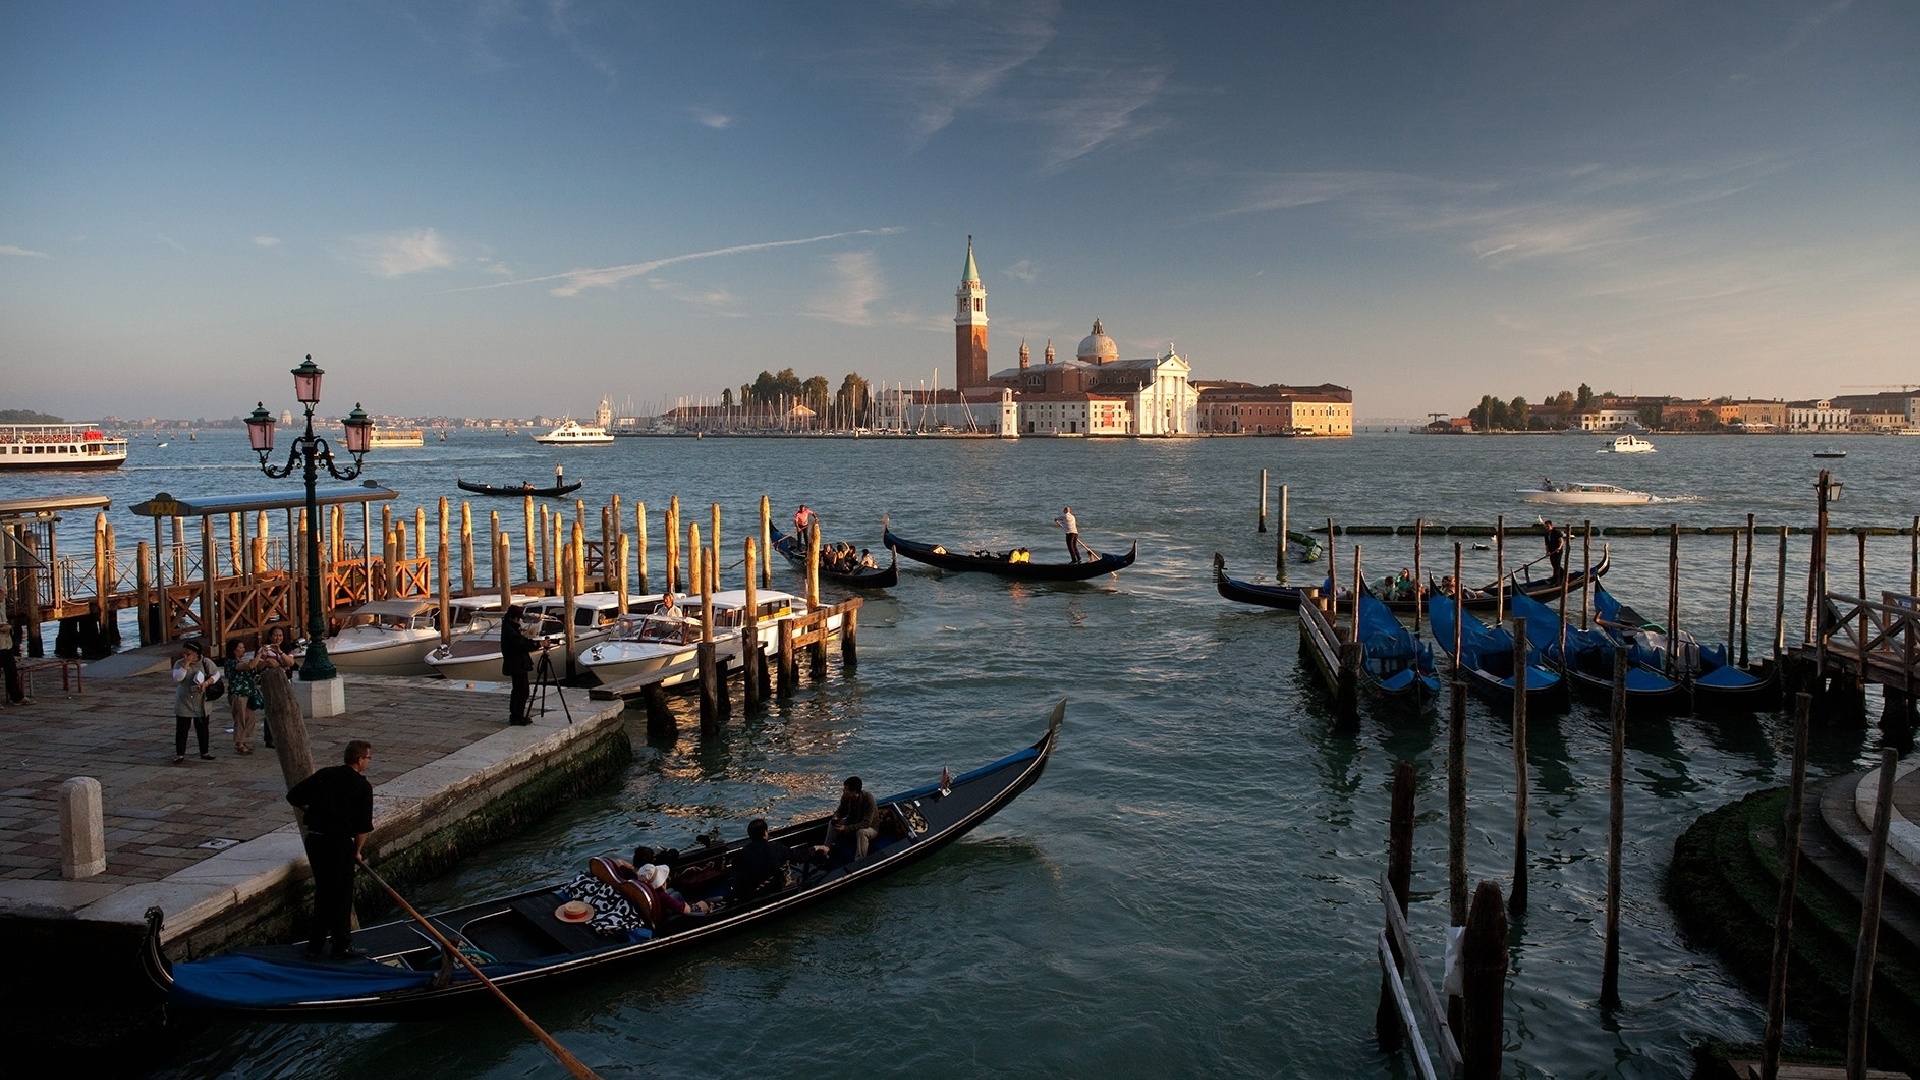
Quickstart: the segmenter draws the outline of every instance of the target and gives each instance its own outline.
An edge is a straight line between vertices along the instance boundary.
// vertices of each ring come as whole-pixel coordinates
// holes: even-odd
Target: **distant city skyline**
[[[309,352],[328,372],[322,409],[410,416],[588,416],[602,396],[643,411],[749,384],[762,370],[949,386],[953,371],[953,296],[969,234],[990,300],[990,370],[1012,366],[1022,339],[1068,352],[1098,317],[1126,356],[1155,356],[1174,343],[1197,379],[1351,386],[1358,424],[1458,410],[1487,394],[1536,400],[1583,383],[1620,393],[1807,399],[1920,382],[1920,7],[1896,2],[1515,7],[1478,2],[1405,10],[1358,6],[1012,3],[643,8],[609,1],[394,3],[247,7],[7,5],[0,18],[0,405],[68,416],[233,416],[292,404],[288,370]]]

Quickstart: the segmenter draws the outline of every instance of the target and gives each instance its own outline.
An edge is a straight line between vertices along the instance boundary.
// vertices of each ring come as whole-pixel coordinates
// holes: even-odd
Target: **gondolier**
[[[364,740],[351,740],[343,751],[343,763],[317,771],[288,790],[287,801],[303,811],[304,845],[313,872],[315,893],[313,917],[305,954],[310,957],[321,957],[330,934],[334,958],[365,956],[351,946],[354,869],[372,827],[373,788],[363,775],[370,761],[371,744]]]
[[[1072,563],[1077,563],[1081,561],[1079,552],[1081,548],[1077,520],[1070,507],[1063,507],[1062,514],[1055,519],[1055,524],[1065,529],[1065,540]]]
[[[1563,576],[1563,561],[1565,545],[1565,534],[1555,526],[1551,519],[1542,518],[1542,522],[1546,530],[1544,540],[1547,555],[1550,561],[1552,579],[1558,582]]]

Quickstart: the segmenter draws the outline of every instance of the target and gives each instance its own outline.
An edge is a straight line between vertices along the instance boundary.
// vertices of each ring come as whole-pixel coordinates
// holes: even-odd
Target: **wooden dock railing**
[[[1408,1036],[1417,1073],[1424,1080],[1435,1080],[1439,1077],[1422,1032],[1432,1030],[1446,1077],[1458,1077],[1464,1069],[1463,1057],[1447,1019],[1446,1010],[1424,966],[1402,912],[1388,873],[1383,872],[1380,884],[1386,924],[1378,939],[1379,958],[1402,1027]]]

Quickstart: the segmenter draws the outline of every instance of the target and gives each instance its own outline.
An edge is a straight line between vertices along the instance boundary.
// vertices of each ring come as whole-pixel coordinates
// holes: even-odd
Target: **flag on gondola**
[[[949,769],[943,766],[939,787],[940,794],[943,796],[950,794],[952,786],[952,778]]]

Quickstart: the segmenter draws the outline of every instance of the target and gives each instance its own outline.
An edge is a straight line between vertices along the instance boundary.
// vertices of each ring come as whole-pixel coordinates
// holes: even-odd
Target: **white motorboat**
[[[702,631],[701,596],[680,597],[671,610],[626,616],[612,637],[581,649],[576,659],[604,684],[622,680],[694,658]],[[715,640],[720,656],[737,665],[741,656],[741,634],[746,621],[746,591],[728,590],[713,594]],[[793,594],[771,590],[758,590],[755,597],[759,646],[764,655],[778,648],[778,622],[808,610],[804,599]],[[698,678],[696,670],[671,675],[660,684],[669,688]],[[836,617],[829,627],[836,630],[841,621]]]
[[[1543,487],[1515,489],[1515,493],[1528,502],[1568,505],[1643,505],[1659,501],[1656,495],[1626,489],[1612,484],[1592,483],[1546,483]]]
[[[424,662],[447,679],[465,681],[496,681],[502,678],[500,628],[497,619],[430,651]],[[564,598],[555,596],[531,599],[515,605],[508,616],[520,619],[527,638],[543,649],[565,643]],[[609,635],[618,616],[618,596],[612,592],[595,592],[576,595],[572,615],[576,647],[595,642]]]
[[[616,440],[604,427],[593,425],[584,425],[569,419],[546,434],[533,437],[537,443],[552,445],[602,445],[611,444]]]
[[[327,642],[328,657],[337,669],[358,674],[393,675],[431,675],[434,671],[425,658],[441,640],[438,605],[431,600],[416,598],[370,602],[357,607],[348,615],[344,626]],[[457,634],[473,629],[476,620],[499,611],[497,598],[464,598],[450,603],[452,631]]]
[[[1651,453],[1658,451],[1652,443],[1640,438],[1636,435],[1630,433],[1616,437],[1599,452],[1624,453]]]

